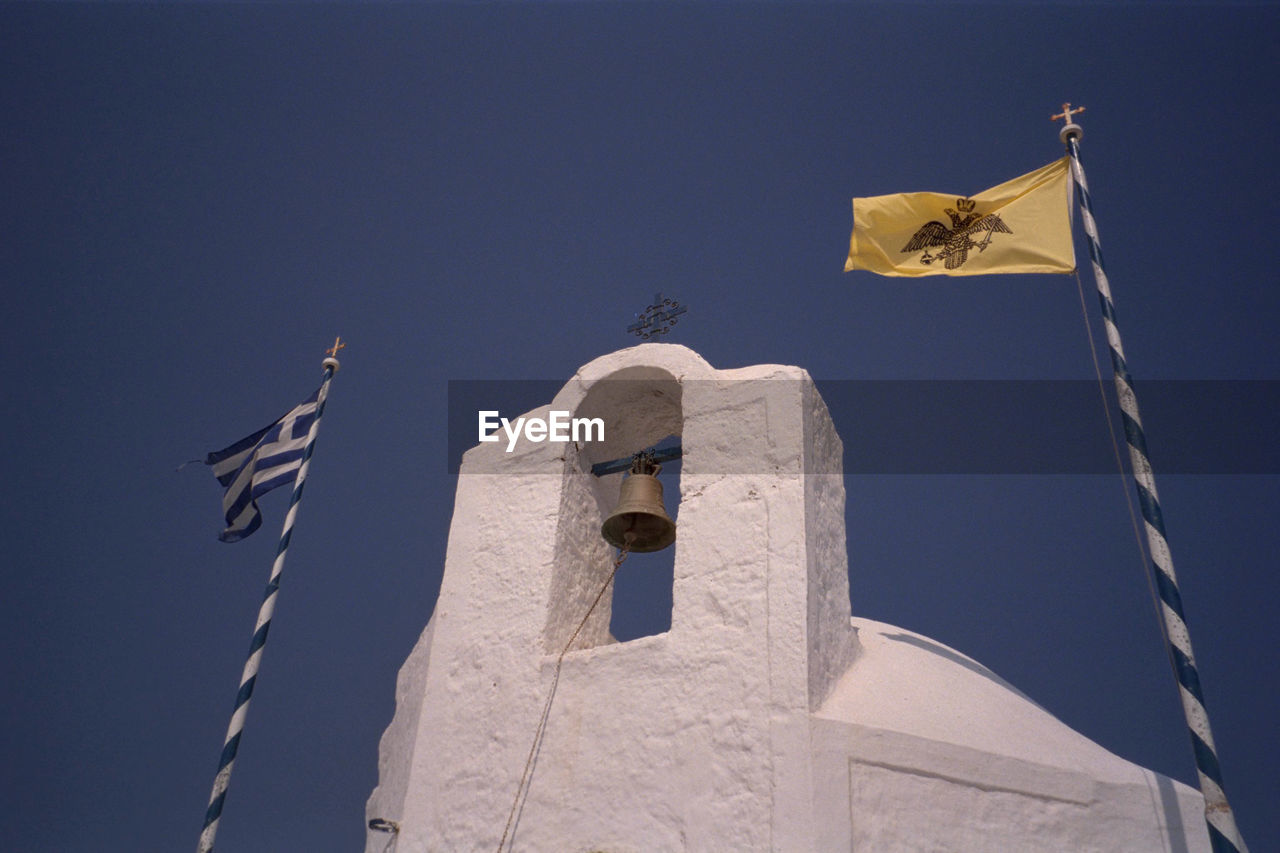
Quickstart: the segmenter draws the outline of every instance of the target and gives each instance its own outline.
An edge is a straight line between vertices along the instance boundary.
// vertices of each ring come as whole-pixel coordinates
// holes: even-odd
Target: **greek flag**
[[[218,538],[225,542],[236,542],[252,534],[261,524],[261,514],[255,501],[273,489],[294,482],[302,464],[308,434],[317,416],[318,389],[309,398],[272,424],[219,451],[209,453],[204,461],[211,467],[218,482],[226,488],[223,504],[227,527]]]

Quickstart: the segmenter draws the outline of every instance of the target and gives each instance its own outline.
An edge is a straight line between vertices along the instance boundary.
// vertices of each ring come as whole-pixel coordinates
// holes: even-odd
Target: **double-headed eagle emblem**
[[[975,212],[976,202],[967,198],[958,198],[956,204],[958,209],[944,208],[951,220],[951,228],[936,220],[930,221],[919,228],[905,247],[900,251],[905,253],[925,250],[919,261],[927,265],[942,259],[946,269],[956,269],[967,261],[970,249],[976,248],[981,253],[990,244],[993,233],[1013,233],[998,214],[980,214]],[[986,231],[980,242],[976,242],[971,238]],[[933,254],[929,252],[934,248],[941,249]]]

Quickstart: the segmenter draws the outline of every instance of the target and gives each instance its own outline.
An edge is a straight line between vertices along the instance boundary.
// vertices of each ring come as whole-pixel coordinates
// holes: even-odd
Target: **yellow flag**
[[[1065,157],[1047,166],[967,198],[922,192],[853,199],[854,226],[845,270],[862,269],[889,276],[966,275],[1001,273],[1068,273],[1075,269],[1068,190],[1069,157]]]

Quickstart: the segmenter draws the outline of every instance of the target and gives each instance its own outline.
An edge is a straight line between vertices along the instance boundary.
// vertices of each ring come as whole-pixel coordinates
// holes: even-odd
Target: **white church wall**
[[[647,344],[603,357],[582,368],[547,408],[604,418],[607,440],[599,444],[531,444],[510,455],[498,444],[482,444],[464,456],[440,595],[427,631],[402,671],[395,717],[381,745],[379,785],[368,802],[368,816],[399,822],[394,852],[496,849],[516,805],[507,840],[513,850],[973,850],[1016,849],[1206,850],[1207,838],[1194,817],[1199,794],[1120,760],[1063,725],[976,663],[919,635],[850,616],[841,444],[819,395],[803,369],[768,365],[719,372],[684,347]],[[626,455],[669,435],[679,435],[684,449],[678,492],[679,511],[669,631],[619,644],[608,634],[610,594],[606,594],[557,670],[560,654],[614,565],[598,529],[617,497],[619,476],[593,477],[590,464]],[[388,836],[371,832],[367,852],[384,851]]]

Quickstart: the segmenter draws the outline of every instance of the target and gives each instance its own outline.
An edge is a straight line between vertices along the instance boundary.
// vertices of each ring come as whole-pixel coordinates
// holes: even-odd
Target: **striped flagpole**
[[[1070,154],[1073,176],[1110,349],[1118,398],[1159,597],[1167,644],[1179,683],[1181,700],[1191,738],[1212,848],[1215,853],[1247,853],[1227,800],[1191,644],[1163,522],[1152,468],[1149,461],[1136,397],[1127,367],[1101,251],[1093,209],[1078,151],[1082,129],[1072,121],[1072,115],[1084,110],[1063,104],[1063,113],[1052,117],[1067,122],[1059,133]]]
[[[308,433],[302,461],[296,479],[271,572],[255,627],[248,656],[243,670],[232,716],[226,735],[198,847],[198,853],[208,853],[212,850],[231,775],[248,711],[277,599],[282,571],[296,518],[319,428],[331,379],[341,365],[335,357],[338,350],[346,345],[338,339],[323,363],[324,377],[317,398],[316,415]]]

